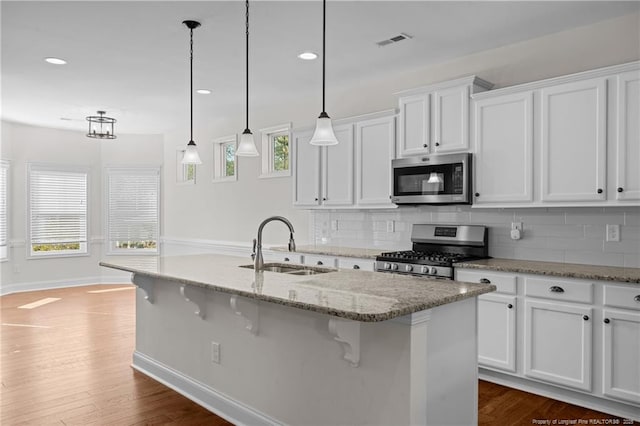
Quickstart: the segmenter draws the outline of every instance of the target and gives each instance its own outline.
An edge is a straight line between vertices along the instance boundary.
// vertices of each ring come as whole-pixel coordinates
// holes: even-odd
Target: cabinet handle
[[[323,265],[323,262],[321,261],[317,261],[317,265]]]
[[[479,282],[485,284],[490,284],[491,282],[490,280],[485,278],[481,278]]]
[[[508,309],[512,309],[513,307],[513,305],[511,304],[509,304],[507,305]]]
[[[585,315],[583,316],[583,320],[588,321],[589,320],[589,316]]]
[[[610,322],[611,321],[607,318],[605,318],[604,321],[605,324],[609,324]]]
[[[561,287],[557,286],[553,286],[549,288],[549,291],[555,293],[564,293],[564,289]]]
[[[427,148],[428,146],[428,144],[423,144],[423,148]]]
[[[358,270],[360,269],[359,265],[353,265],[353,269]]]
[[[286,256],[283,260],[286,262],[290,261],[291,260],[287,257]]]
[[[597,191],[598,194],[601,194],[603,191],[600,187]]]
[[[440,146],[440,145],[437,141],[435,144],[436,147]]]
[[[622,187],[618,187],[617,190],[617,192],[621,193],[621,191],[622,193],[624,189]]]
[[[481,195],[477,192],[473,195],[475,195],[475,197],[479,197]]]
[[[637,295],[634,297],[634,301],[639,302],[640,302],[640,295]]]

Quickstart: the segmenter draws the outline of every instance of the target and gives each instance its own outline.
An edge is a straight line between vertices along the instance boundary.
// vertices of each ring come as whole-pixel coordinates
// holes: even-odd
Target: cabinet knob
[[[585,315],[584,314],[583,319],[584,321],[588,321],[589,320],[589,316]]]
[[[436,147],[440,146],[440,145],[437,141],[435,144]]]
[[[603,191],[600,187],[597,191],[598,194],[601,194]]]
[[[513,307],[513,305],[511,304],[509,304],[507,305],[508,309],[512,309]]]
[[[315,201],[318,201],[320,199],[316,198],[315,197]]]
[[[485,278],[481,278],[479,282],[485,284],[490,284],[491,282],[490,280]]]
[[[428,144],[423,144],[423,148],[427,148],[428,146]]]
[[[283,260],[286,262],[290,261],[291,260],[287,257],[286,256]]]
[[[604,321],[605,324],[609,324],[610,322],[611,321],[607,318],[605,318]]]
[[[317,265],[323,265],[323,262],[321,261],[317,261]]]
[[[553,293],[564,293],[564,289],[561,287],[557,286],[553,286],[549,288],[549,291]]]
[[[475,197],[479,197],[481,195],[477,192],[473,195],[475,195]]]
[[[353,265],[353,269],[357,270],[360,269],[359,265]]]
[[[640,302],[640,295],[637,295],[634,297],[634,301],[639,302]]]
[[[325,197],[323,197],[323,201],[326,201],[328,199]]]
[[[624,189],[622,187],[618,187],[617,190],[617,192],[621,193],[621,191],[622,193]]]

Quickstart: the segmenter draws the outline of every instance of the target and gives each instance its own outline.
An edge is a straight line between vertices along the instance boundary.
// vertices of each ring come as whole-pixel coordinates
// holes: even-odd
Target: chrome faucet
[[[280,216],[273,216],[266,219],[259,225],[257,239],[253,239],[253,251],[251,256],[254,261],[254,270],[257,271],[262,270],[264,265],[262,253],[262,232],[265,225],[272,221],[280,221],[288,226],[290,233],[288,247],[289,251],[295,251],[296,249],[294,238],[293,236],[294,232],[293,226],[287,218]]]

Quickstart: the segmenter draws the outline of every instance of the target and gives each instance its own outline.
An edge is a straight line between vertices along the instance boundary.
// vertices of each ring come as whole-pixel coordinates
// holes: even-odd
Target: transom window
[[[261,178],[290,176],[290,124],[284,124],[268,128],[261,130],[262,136],[262,171]]]
[[[29,256],[33,258],[56,256],[83,255],[88,253],[87,235],[88,225],[88,170],[61,166],[51,166],[28,164],[28,196]]]
[[[214,167],[213,182],[220,182],[237,181],[237,163],[235,154],[237,143],[237,139],[236,135],[233,135],[215,140],[213,144],[213,157]]]

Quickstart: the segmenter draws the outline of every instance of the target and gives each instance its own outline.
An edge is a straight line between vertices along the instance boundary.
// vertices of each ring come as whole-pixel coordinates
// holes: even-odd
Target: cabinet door
[[[533,198],[533,158],[532,153],[533,127],[532,92],[528,92],[475,101],[475,137],[476,151],[474,168],[475,172],[475,204],[532,202]]]
[[[630,312],[603,310],[604,322],[603,340],[604,346],[603,377],[603,393],[611,397],[640,404],[640,314]]]
[[[622,74],[617,77],[618,112],[617,131],[616,190],[616,199],[621,200],[640,200],[640,169],[638,165],[640,161],[640,118],[640,72],[635,71]]]
[[[492,295],[482,295],[478,297],[478,361],[481,366],[500,369],[511,372],[516,372],[516,298],[512,296]]]
[[[461,151],[467,151],[469,148],[469,109],[470,87],[465,85],[465,86],[456,87],[440,90],[434,93],[434,137],[432,151],[438,153]]]
[[[353,204],[354,170],[354,155],[353,124],[335,126],[334,131],[339,144],[323,148],[323,181],[322,204],[326,206],[344,206]]]
[[[312,136],[312,131],[294,134],[293,168],[294,183],[293,206],[310,207],[318,206],[320,202],[320,147],[308,144]]]
[[[391,205],[390,199],[392,182],[391,165],[395,144],[395,117],[384,117],[381,118],[358,122],[356,126],[356,144],[357,167],[356,171],[357,189],[357,205]]]
[[[592,316],[592,309],[584,306],[526,300],[524,348],[525,363],[524,372],[526,376],[552,383],[591,392]]]
[[[404,156],[425,154],[429,152],[430,124],[430,94],[422,94],[399,98],[400,116],[400,156]]]
[[[595,201],[606,200],[606,78],[598,78],[545,88],[541,91],[542,103],[541,129],[542,147],[541,159],[542,163],[542,201]]]

